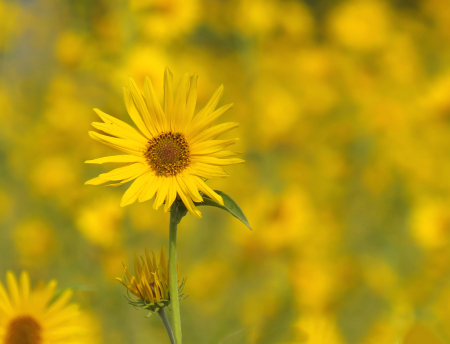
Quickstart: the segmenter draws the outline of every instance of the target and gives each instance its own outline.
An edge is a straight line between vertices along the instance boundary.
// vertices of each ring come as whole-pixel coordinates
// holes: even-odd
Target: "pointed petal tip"
[[[151,79],[147,74],[145,77],[144,84],[147,85],[152,85],[152,83]]]
[[[133,201],[121,201],[120,206],[121,208],[122,206],[122,208],[131,204],[135,202]]]
[[[196,211],[190,213],[195,217],[201,219],[202,217],[202,215],[200,211],[196,210]]]
[[[168,66],[165,68],[164,76],[166,77],[170,76],[174,76],[173,75],[171,71]]]

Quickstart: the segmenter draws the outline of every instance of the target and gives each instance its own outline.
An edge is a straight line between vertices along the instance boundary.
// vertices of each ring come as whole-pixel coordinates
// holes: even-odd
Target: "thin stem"
[[[163,307],[158,312],[158,314],[160,317],[162,321],[170,339],[171,344],[175,344],[176,343],[175,340],[170,324],[167,318]]]
[[[173,324],[176,344],[182,344],[182,340],[181,321],[179,303],[178,285],[177,274],[177,254],[176,250],[177,240],[177,226],[181,219],[179,212],[179,209],[177,205],[177,200],[171,205],[170,218],[169,241],[169,286],[170,300],[172,308]]]

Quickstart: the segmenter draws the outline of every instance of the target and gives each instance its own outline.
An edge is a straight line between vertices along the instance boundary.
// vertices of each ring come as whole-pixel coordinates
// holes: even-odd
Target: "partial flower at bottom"
[[[13,273],[8,271],[6,277],[8,292],[0,281],[0,343],[9,344],[81,344],[90,342],[88,329],[82,326],[81,314],[76,304],[68,304],[72,294],[71,290],[66,290],[54,301],[57,283],[54,279],[47,284],[41,283],[31,290],[28,272],[22,272],[18,281]]]
[[[153,252],[151,256],[147,250],[145,250],[145,257],[135,255],[134,267],[135,275],[132,275],[124,264],[124,268],[126,279],[115,278],[126,287],[128,291],[138,298],[137,300],[128,299],[129,303],[139,309],[145,309],[152,313],[157,312],[161,309],[170,305],[169,280],[168,262],[166,258],[164,248],[162,248],[161,253],[158,260]],[[184,285],[184,279],[179,286],[179,295],[180,299],[184,298],[182,292]]]

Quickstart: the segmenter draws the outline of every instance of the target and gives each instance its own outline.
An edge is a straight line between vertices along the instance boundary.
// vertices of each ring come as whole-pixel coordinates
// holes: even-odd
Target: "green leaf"
[[[212,200],[211,198],[203,194],[202,195],[204,202],[195,202],[196,206],[210,206],[219,208],[228,212],[244,224],[251,230],[251,228],[247,219],[243,212],[236,202],[229,196],[222,191],[214,190],[214,191],[221,196],[224,202],[224,206],[221,205]]]

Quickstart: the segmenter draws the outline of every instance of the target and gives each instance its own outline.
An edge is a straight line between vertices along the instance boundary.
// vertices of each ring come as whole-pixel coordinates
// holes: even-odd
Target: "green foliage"
[[[232,198],[222,191],[214,190],[214,191],[221,196],[224,202],[224,206],[217,203],[207,196],[203,194],[202,196],[204,200],[202,203],[198,202],[195,204],[198,206],[210,206],[219,208],[226,211],[239,220],[251,230],[252,229],[245,215],[239,206]]]

